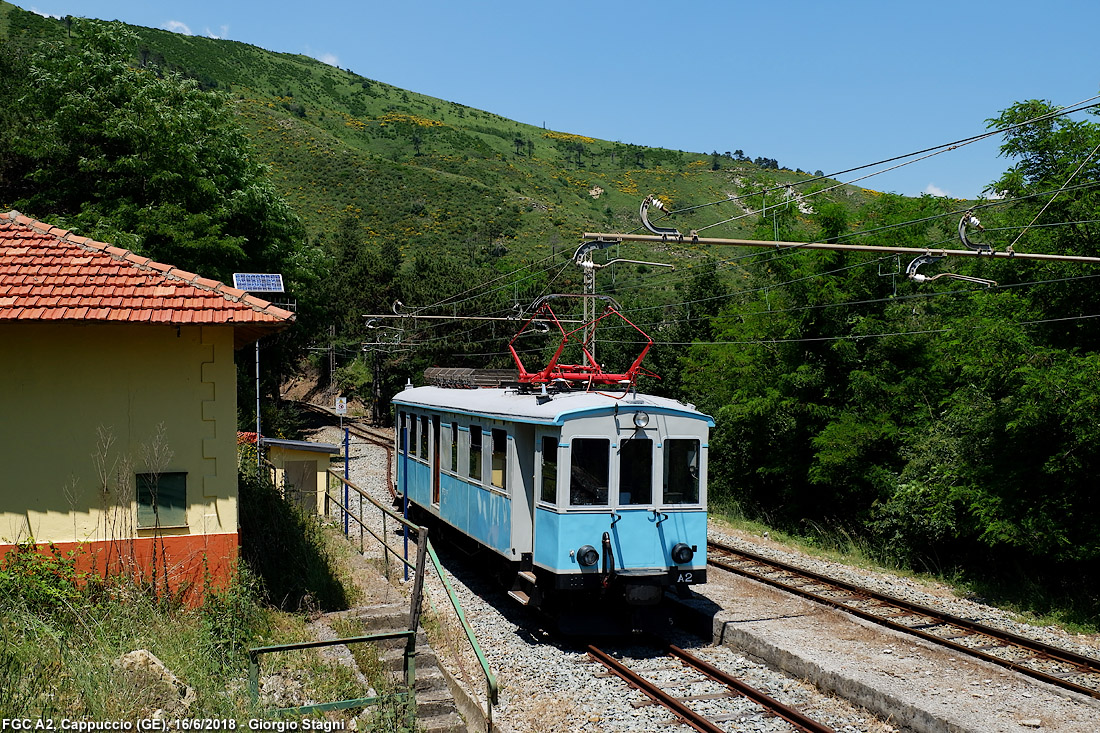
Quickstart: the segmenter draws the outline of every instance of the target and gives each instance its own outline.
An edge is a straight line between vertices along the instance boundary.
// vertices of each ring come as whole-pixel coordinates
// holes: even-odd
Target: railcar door
[[[511,427],[510,441],[514,449],[509,457],[513,469],[508,470],[508,486],[507,490],[511,503],[512,546],[518,554],[514,559],[519,559],[526,567],[532,560],[535,492],[533,477],[535,462],[535,426],[516,422]]]
[[[531,511],[532,543],[533,558],[535,563],[557,571],[559,505],[559,434],[555,431],[537,430],[535,437]]]
[[[441,464],[440,463],[440,441],[441,425],[439,416],[432,416],[432,456],[431,460],[432,484],[432,504],[438,507],[440,500]]]
[[[617,510],[619,519],[612,525],[617,555],[617,567],[630,570],[665,568],[662,534],[661,517],[655,510],[655,464],[656,446],[661,442],[657,431],[646,431],[639,428],[626,434],[620,433],[616,451],[617,471]]]

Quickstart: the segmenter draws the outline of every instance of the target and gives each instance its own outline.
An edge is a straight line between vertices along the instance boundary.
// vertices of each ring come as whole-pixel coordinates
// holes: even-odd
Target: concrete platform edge
[[[705,635],[709,625],[712,643],[729,646],[752,656],[773,668],[809,682],[819,689],[861,706],[891,724],[914,733],[982,733],[982,731],[960,726],[955,722],[913,705],[855,679],[824,668],[808,659],[776,646],[750,630],[743,628],[719,614],[713,617],[673,598],[678,615],[684,626]]]

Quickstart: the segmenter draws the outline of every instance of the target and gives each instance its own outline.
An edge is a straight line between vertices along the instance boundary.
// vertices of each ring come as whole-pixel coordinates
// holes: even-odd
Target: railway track
[[[351,434],[371,444],[385,449],[387,456],[387,475],[393,477],[393,462],[394,454],[393,433],[384,429],[369,428],[356,422],[353,418],[344,417],[343,424]],[[340,423],[340,416],[331,408],[306,402],[298,402],[305,409],[323,416],[331,421],[334,426]],[[388,483],[391,498],[396,498],[396,490],[391,479]]]
[[[783,704],[737,678],[674,645],[669,644],[664,648],[665,658],[673,663],[657,669],[646,669],[647,676],[595,646],[587,646],[588,654],[626,682],[670,710],[678,720],[702,733],[726,733],[721,724],[741,721],[756,716],[776,716],[788,722],[794,730],[806,733],[833,733],[834,729],[810,718],[799,711]],[[717,702],[743,697],[753,703],[748,710],[743,704],[735,710],[733,706],[716,707]],[[714,709],[705,713],[697,709],[701,702]],[[674,695],[668,690],[682,690],[691,694]]]
[[[1100,659],[1089,657],[888,595],[712,541],[708,543],[708,564],[741,575],[904,633],[910,634],[1065,689],[1100,699]]]

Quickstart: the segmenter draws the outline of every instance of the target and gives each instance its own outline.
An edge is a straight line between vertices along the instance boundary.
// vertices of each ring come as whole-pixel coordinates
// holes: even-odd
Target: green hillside
[[[272,164],[275,180],[314,234],[332,228],[332,218],[348,211],[361,217],[365,227],[376,236],[400,236],[414,246],[418,240],[475,238],[487,246],[491,240],[515,238],[520,249],[529,252],[556,234],[568,242],[592,227],[636,228],[639,199],[653,192],[680,206],[716,200],[799,179],[798,173],[761,170],[754,165],[723,159],[725,170],[714,171],[708,154],[642,147],[524,125],[484,111],[403,90],[303,56],[275,53],[237,42],[183,36],[165,31],[138,29],[149,57],[213,86],[227,90],[240,100],[240,112],[264,157]],[[746,234],[752,227],[745,221],[715,235]]]
[[[748,161],[703,153],[643,147],[525,125],[487,112],[405,90],[303,56],[273,52],[239,42],[181,35],[156,29],[136,28],[141,43],[133,50],[139,65],[176,70],[208,87],[230,93],[263,161],[270,165],[273,182],[305,224],[311,238],[319,240],[345,216],[358,221],[367,239],[396,241],[406,257],[442,246],[470,256],[503,255],[510,262],[543,257],[557,248],[572,251],[582,231],[630,231],[638,226],[637,210],[641,199],[652,192],[677,208],[753,193],[772,186],[807,180],[808,173],[763,169]],[[66,22],[46,19],[2,3],[0,15],[12,34],[64,36]],[[746,212],[734,202],[674,221],[684,231]],[[814,201],[816,207],[831,197],[857,212],[868,200],[868,191],[846,187]],[[750,236],[759,217],[750,216],[707,232],[713,236]],[[798,214],[798,228],[811,235],[817,230],[812,213]],[[760,196],[745,203],[759,209]],[[70,32],[80,33],[77,19]]]

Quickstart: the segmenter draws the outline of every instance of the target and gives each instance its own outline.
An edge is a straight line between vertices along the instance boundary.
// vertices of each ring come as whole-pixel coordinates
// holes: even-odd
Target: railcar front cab
[[[539,482],[535,512],[533,563],[542,581],[552,579],[556,590],[616,590],[632,605],[659,603],[665,586],[686,586],[706,582],[706,535],[707,437],[711,419],[698,413],[666,412],[646,405],[633,409],[626,399],[614,415],[580,417],[562,422],[561,428],[541,427],[536,432],[536,474]]]

